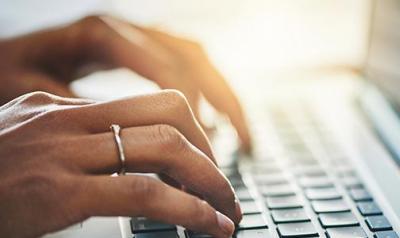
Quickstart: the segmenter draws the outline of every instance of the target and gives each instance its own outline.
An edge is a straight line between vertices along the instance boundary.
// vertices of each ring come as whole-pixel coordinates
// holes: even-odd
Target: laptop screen
[[[371,36],[369,53],[366,65],[366,76],[381,88],[398,112],[400,112],[400,31],[400,0],[374,0],[374,8],[372,16],[371,29]]]

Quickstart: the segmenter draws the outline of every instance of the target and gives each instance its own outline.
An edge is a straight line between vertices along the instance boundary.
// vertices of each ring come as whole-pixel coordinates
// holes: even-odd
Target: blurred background
[[[371,2],[367,0],[220,0],[185,1],[181,0],[118,0],[114,1],[96,0],[31,0],[27,3],[23,0],[0,0],[0,37],[11,37],[47,27],[68,23],[89,14],[100,13],[112,14],[136,23],[159,28],[194,39],[203,44],[211,59],[225,76],[241,97],[245,104],[261,100],[266,91],[272,92],[275,86],[287,78],[302,78],[298,75],[318,69],[326,69],[338,67],[358,68],[363,65],[368,43],[368,26]],[[106,99],[129,95],[134,93],[154,90],[154,85],[141,79],[137,74],[124,70],[117,71],[92,75],[73,84],[73,89],[83,96]],[[113,77],[112,81],[107,78]]]

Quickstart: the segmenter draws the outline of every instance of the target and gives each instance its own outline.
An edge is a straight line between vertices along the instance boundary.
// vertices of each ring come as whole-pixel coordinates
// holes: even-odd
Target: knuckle
[[[35,171],[35,172],[26,173],[21,175],[20,178],[18,182],[18,186],[23,194],[28,195],[28,196],[33,195],[34,197],[38,197],[45,196],[49,191],[53,191],[56,186],[56,181],[49,176],[49,174],[44,172],[39,171]]]
[[[169,89],[167,90],[163,90],[163,95],[162,95],[165,99],[165,101],[168,105],[170,110],[174,113],[179,113],[179,115],[188,116],[186,115],[191,115],[191,110],[187,99],[183,93],[181,91],[173,89]]]
[[[198,199],[195,199],[194,209],[195,209],[197,216],[197,222],[204,225],[209,223],[211,215],[210,213],[211,209],[210,205],[206,202],[202,200]]]
[[[91,16],[87,16],[80,20],[78,23],[79,24],[90,29],[94,27],[100,26],[104,24],[104,22],[101,15],[89,15]]]
[[[162,91],[165,96],[166,97],[173,102],[178,104],[182,104],[186,102],[187,100],[185,96],[181,91],[174,89],[167,89]]]
[[[130,187],[133,191],[132,195],[133,194],[136,196],[143,197],[145,198],[149,196],[153,196],[157,191],[157,189],[156,182],[153,180],[149,178],[143,177],[138,177],[137,179],[133,180],[132,179],[132,183]]]
[[[157,128],[157,136],[159,139],[161,143],[162,150],[167,152],[174,153],[172,154],[180,153],[186,150],[188,145],[186,139],[176,128],[169,125],[158,125]]]
[[[23,97],[24,97],[20,102],[23,104],[36,105],[51,104],[55,102],[56,101],[54,96],[51,94],[45,92],[39,91],[35,91],[37,92],[32,92],[24,95]]]
[[[110,34],[110,29],[111,29],[104,19],[105,16],[97,15],[92,15],[84,18],[77,22],[71,29],[77,32],[77,40],[76,44],[82,44],[90,50],[95,50],[92,48],[97,46],[102,45],[101,49],[104,48],[105,42],[110,40],[110,37],[114,34]]]
[[[147,210],[151,209],[152,203],[152,199],[156,199],[158,194],[160,193],[162,189],[157,180],[149,177],[141,176],[137,176],[135,179],[131,180],[131,183],[129,187],[132,198],[134,201],[138,202],[143,209]]]

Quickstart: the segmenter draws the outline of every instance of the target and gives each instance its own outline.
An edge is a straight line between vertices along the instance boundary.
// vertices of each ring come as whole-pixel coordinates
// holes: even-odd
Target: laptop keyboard
[[[301,120],[282,109],[271,110],[272,127],[275,131],[277,143],[273,145],[266,141],[265,146],[275,146],[279,143],[281,153],[265,156],[254,160],[249,165],[222,169],[234,188],[237,196],[240,201],[243,213],[243,219],[237,227],[234,237],[239,238],[261,238],[278,237],[282,238],[303,237],[351,238],[355,237],[384,238],[398,238],[398,236],[376,202],[362,182],[346,156],[335,142],[331,133],[310,110],[302,110]],[[175,238],[179,237],[192,238],[210,238],[211,236],[185,230],[179,234],[176,226],[153,221],[141,217],[131,219],[132,232],[136,238]]]

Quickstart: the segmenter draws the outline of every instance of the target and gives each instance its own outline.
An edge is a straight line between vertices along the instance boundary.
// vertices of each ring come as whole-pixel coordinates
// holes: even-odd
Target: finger
[[[251,152],[252,142],[250,132],[246,118],[244,112],[240,103],[236,96],[231,89],[227,84],[221,76],[220,78],[216,72],[214,81],[203,84],[202,91],[205,97],[210,103],[213,106],[219,111],[227,115],[237,132],[242,144],[242,148],[247,152]],[[222,100],[220,95],[224,95]]]
[[[153,178],[145,176],[125,176],[115,177],[103,176],[87,177],[81,182],[85,184],[86,192],[80,195],[81,202],[80,206],[87,212],[89,216],[145,216],[151,219],[160,221],[171,224],[177,224],[185,227],[191,230],[203,232],[210,234],[218,238],[226,238],[232,235],[234,228],[232,221],[219,213],[204,201],[169,186]]]
[[[89,32],[85,46],[85,52],[91,60],[100,64],[107,68],[125,67],[133,70],[140,75],[151,80],[155,80],[167,76],[175,65],[174,58],[166,48],[149,38],[139,30],[134,28],[129,24],[123,21],[107,16],[90,16],[77,23],[76,27],[80,28]]]
[[[193,42],[170,35],[153,29],[134,26],[144,32],[153,39],[157,40],[161,44],[182,57],[188,62],[187,66],[193,71],[192,75],[197,78],[192,79],[193,83],[196,83],[207,100],[219,111],[228,115],[242,142],[244,149],[249,150],[251,149],[251,139],[245,116],[244,115],[243,110],[237,98],[224,78],[209,61],[208,58],[199,45]]]
[[[84,125],[92,132],[101,132],[108,131],[111,124],[118,124],[123,128],[127,127],[160,124],[165,124],[170,125],[176,128],[195,146],[205,153],[211,159],[216,163],[211,147],[210,142],[199,124],[195,118],[183,94],[175,90],[165,90],[159,93],[133,97],[114,101],[95,104],[87,106],[77,109],[77,116],[85,118]]]
[[[166,174],[182,185],[202,196],[213,206],[236,222],[240,222],[241,216],[233,190],[225,176],[219,170],[207,156],[194,146],[176,129],[167,125],[156,125],[150,126],[127,128],[123,129],[121,133],[121,138],[126,158],[126,164],[125,169],[129,172],[145,172]],[[57,158],[70,162],[71,166],[77,166],[87,172],[92,173],[110,173],[117,172],[120,168],[120,163],[118,159],[118,151],[112,133],[108,132],[94,135],[82,136],[70,143],[64,141],[61,148],[53,148],[58,154]]]
[[[2,98],[11,100],[17,96],[36,91],[42,91],[46,92],[60,96],[67,97],[75,97],[71,90],[65,84],[58,82],[54,79],[48,75],[37,72],[28,71],[19,72],[10,74],[5,73],[3,79],[5,80],[4,84],[7,85],[6,90],[0,90]]]

